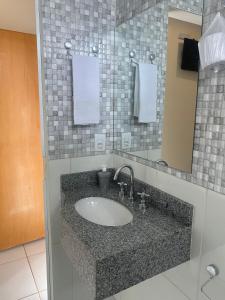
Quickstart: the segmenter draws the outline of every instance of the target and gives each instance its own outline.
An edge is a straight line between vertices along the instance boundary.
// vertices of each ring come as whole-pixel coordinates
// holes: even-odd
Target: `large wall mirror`
[[[148,160],[156,161],[160,163],[191,174],[197,97],[198,89],[198,76],[199,64],[198,41],[201,35],[202,25],[202,1],[196,1],[194,10],[191,1],[183,1],[183,5],[181,1],[161,1],[154,6],[130,19],[118,24],[115,31],[115,39],[114,116],[114,148]]]

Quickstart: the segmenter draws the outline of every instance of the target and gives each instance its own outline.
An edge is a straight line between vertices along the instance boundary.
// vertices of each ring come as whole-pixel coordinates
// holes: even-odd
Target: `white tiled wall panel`
[[[208,191],[207,198],[207,206],[205,222],[204,234],[202,255],[201,262],[200,284],[202,284],[208,279],[208,275],[206,271],[206,266],[212,263],[216,265],[219,269],[219,276],[212,281],[205,289],[210,298],[214,300],[225,300],[225,195],[218,194],[212,191]],[[198,299],[201,300],[201,297]]]

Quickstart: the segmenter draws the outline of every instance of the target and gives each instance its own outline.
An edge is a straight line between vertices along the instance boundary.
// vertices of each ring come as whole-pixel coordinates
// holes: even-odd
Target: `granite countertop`
[[[172,212],[168,207],[168,203],[161,209],[155,204],[157,199],[148,200],[149,204],[145,213],[139,210],[137,198],[133,208],[127,198],[122,204],[126,206],[133,214],[133,219],[132,223],[119,227],[108,227],[95,224],[84,219],[76,212],[74,204],[80,199],[93,196],[105,197],[118,201],[118,194],[119,190],[116,184],[111,183],[109,190],[105,193],[102,193],[96,181],[97,173],[89,172],[85,173],[75,174],[63,178],[62,189],[62,208],[61,212],[62,220],[62,225],[61,240],[65,251],[72,262],[79,275],[86,284],[93,299],[99,300],[104,299],[136,284],[163,272],[184,262],[190,259],[191,231],[191,222],[193,210],[192,206],[176,198],[172,200],[173,206]],[[168,201],[165,193],[161,192],[161,203],[164,194],[164,201]],[[180,217],[182,209],[188,214],[186,219],[184,214]],[[175,203],[179,208],[176,215],[174,208]],[[146,190],[149,186],[144,185]]]

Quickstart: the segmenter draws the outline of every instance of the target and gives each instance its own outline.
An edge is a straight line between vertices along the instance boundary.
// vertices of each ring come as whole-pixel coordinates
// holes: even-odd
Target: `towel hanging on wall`
[[[139,101],[140,89],[139,72],[139,66],[137,63],[134,67],[134,106],[133,110],[134,109],[133,113],[134,117],[139,117]]]
[[[100,81],[99,60],[97,57],[83,56],[74,55],[72,60],[73,72],[73,102],[74,124],[78,125],[99,124],[100,120],[100,105],[99,101],[100,95]]]
[[[140,63],[135,69],[135,76],[134,99],[134,116],[138,118],[138,122],[143,123],[156,122],[156,113],[157,91],[157,65]]]

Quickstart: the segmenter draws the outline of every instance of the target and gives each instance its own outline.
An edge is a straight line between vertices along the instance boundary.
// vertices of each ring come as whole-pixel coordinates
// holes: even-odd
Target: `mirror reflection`
[[[198,41],[201,35],[202,23],[201,6],[198,11],[192,12],[184,1],[183,9],[170,6],[168,2],[161,2],[131,19],[117,25],[115,33],[115,65],[114,116],[114,148],[145,159],[155,161],[164,165],[190,173],[192,166],[193,145],[197,95],[199,62]]]

